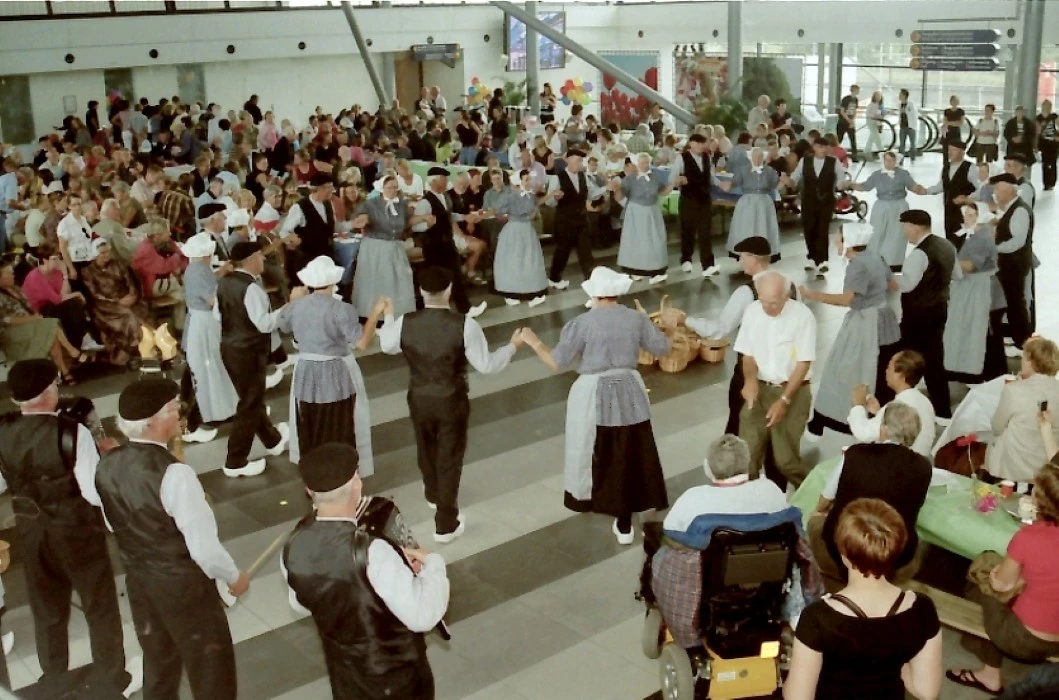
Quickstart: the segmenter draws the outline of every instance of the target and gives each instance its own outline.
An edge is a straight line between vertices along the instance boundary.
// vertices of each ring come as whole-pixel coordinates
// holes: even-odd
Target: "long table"
[[[973,558],[984,551],[990,550],[1005,554],[1010,541],[1021,525],[1000,507],[988,515],[972,508],[971,479],[952,473],[953,486],[931,486],[916,524],[920,539],[969,559]],[[803,512],[803,522],[807,524],[809,517],[814,511],[826,482],[838,464],[839,457],[816,465],[791,499],[791,503]]]

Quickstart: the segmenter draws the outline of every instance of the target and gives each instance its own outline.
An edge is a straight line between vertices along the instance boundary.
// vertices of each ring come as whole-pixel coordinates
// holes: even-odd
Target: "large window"
[[[0,76],[0,141],[7,143],[26,144],[35,142],[33,118],[30,95],[29,77],[21,75]]]
[[[505,38],[508,57],[508,71],[525,71],[527,63],[526,25],[512,16],[506,14],[506,25]],[[565,49],[546,37],[538,35],[539,65],[540,69],[560,69],[565,67],[566,57]],[[566,18],[564,12],[537,12],[538,19],[557,31],[565,33],[565,24]]]

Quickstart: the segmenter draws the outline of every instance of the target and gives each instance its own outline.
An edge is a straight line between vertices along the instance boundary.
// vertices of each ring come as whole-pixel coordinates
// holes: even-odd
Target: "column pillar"
[[[1006,118],[1012,114],[1016,105],[1019,81],[1019,48],[1016,44],[1002,48],[1005,74],[1004,79],[1004,91],[1003,104],[999,106]]]
[[[540,92],[539,47],[540,35],[536,30],[527,24],[526,33],[527,60],[526,65],[526,91],[529,113],[535,116],[539,116],[540,106]],[[537,10],[538,2],[532,0],[525,3],[526,12],[530,13],[533,17],[537,17]]]
[[[1025,15],[1019,54],[1019,74],[1017,103],[1024,106],[1028,116],[1036,114],[1039,75],[1045,6],[1044,0],[1024,0],[1023,9]]]
[[[742,79],[742,21],[741,14],[742,4],[741,0],[728,0],[727,7],[728,30],[727,35],[728,42],[727,59],[727,90],[730,95],[741,98],[743,91],[741,83]]]
[[[843,43],[835,43],[831,45],[830,56],[828,94],[828,108],[831,110],[837,110],[842,97],[842,92],[843,88],[842,83],[843,47]]]
[[[818,111],[822,114],[826,114],[825,99],[825,89],[827,81],[827,65],[828,52],[826,43],[818,43],[818,50],[817,86],[816,97],[816,106]]]

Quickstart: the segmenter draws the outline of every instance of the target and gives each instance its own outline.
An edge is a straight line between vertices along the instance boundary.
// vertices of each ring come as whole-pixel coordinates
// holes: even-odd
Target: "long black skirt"
[[[354,407],[356,395],[346,399],[328,403],[297,402],[297,424],[299,453],[304,456],[315,447],[328,443],[335,442],[348,444],[356,448],[356,436],[354,426]]]
[[[590,501],[578,500],[568,492],[564,494],[564,506],[577,512],[593,512],[619,517],[652,509],[666,509],[669,504],[663,474],[650,420],[635,425],[611,427],[597,426],[592,459],[592,496]]]

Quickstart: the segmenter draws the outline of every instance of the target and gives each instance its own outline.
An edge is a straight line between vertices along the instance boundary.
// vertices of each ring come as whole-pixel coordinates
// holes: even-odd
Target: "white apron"
[[[851,310],[845,316],[828,357],[816,396],[815,412],[846,425],[852,405],[851,393],[855,386],[862,383],[867,385],[870,393],[874,392],[879,350],[878,333],[878,317],[880,306],[865,309]]]
[[[374,474],[374,467],[371,440],[371,422],[368,401],[363,377],[352,353],[341,358],[349,369],[355,393],[354,410],[354,426],[359,462],[358,472],[363,479]],[[301,362],[321,362],[333,360],[337,357],[301,352],[298,357],[292,376],[289,404],[289,413],[291,425],[289,444],[289,458],[292,463],[298,464],[300,457],[297,424],[297,400],[294,394],[295,378]]]
[[[189,309],[183,336],[186,360],[192,372],[196,401],[204,422],[210,423],[229,419],[235,414],[238,401],[237,394],[222,361],[220,350],[221,325],[211,310]]]
[[[579,501],[589,501],[592,497],[592,463],[598,420],[598,403],[596,397],[598,383],[601,377],[632,374],[646,395],[646,387],[638,371],[625,368],[616,368],[599,373],[580,375],[569,390],[567,406],[564,479],[565,491]]]
[[[965,273],[963,278],[951,282],[948,316],[943,336],[945,369],[949,371],[977,375],[983,371],[989,325],[989,318],[992,299],[991,290],[995,270],[986,272]]]

